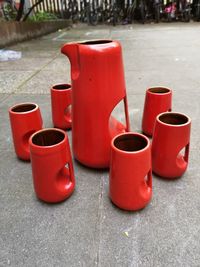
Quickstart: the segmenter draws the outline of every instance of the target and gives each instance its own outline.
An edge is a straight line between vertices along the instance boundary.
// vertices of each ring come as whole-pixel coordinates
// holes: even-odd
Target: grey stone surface
[[[2,102],[7,98],[9,97],[9,94],[7,94],[1,93],[0,96],[0,102]]]
[[[20,87],[21,86],[34,75],[34,72],[32,71],[20,71],[6,70],[8,71],[1,70],[0,73],[0,93],[12,93],[18,90]],[[1,66],[1,61],[0,64]]]
[[[45,204],[36,199],[33,189],[30,163],[25,163],[16,159],[15,155],[10,151],[4,151],[4,155],[0,160],[1,166],[5,166],[0,170],[1,180],[1,200],[0,207],[1,211],[0,264],[2,266],[79,266],[95,266],[96,258],[96,254],[98,250],[98,223],[99,197],[101,190],[99,174],[94,171],[86,171],[82,168],[75,165],[76,179],[76,189],[73,195],[66,201],[60,204],[54,205]]]
[[[66,83],[66,82],[70,83],[71,79],[70,78],[69,71],[67,71],[67,62],[66,64],[66,69],[64,69],[64,68],[57,71],[53,70],[42,70],[35,75],[34,76],[33,78],[29,80],[25,83],[23,85],[17,93],[21,93],[42,94],[49,94],[51,88],[53,84],[62,83]]]
[[[1,146],[0,169],[0,193],[1,197],[0,206],[0,266],[70,266],[133,267],[138,266],[156,267],[171,266],[195,267],[200,266],[200,212],[200,184],[199,180],[200,144],[200,111],[199,46],[200,40],[198,23],[183,24],[179,23],[178,24],[139,25],[111,27],[107,26],[90,27],[79,25],[70,30],[66,29],[32,41],[19,44],[11,48],[22,51],[23,57],[21,61],[0,63],[0,142]],[[60,48],[63,43],[74,40],[76,41],[94,38],[111,38],[120,40],[123,48],[123,53],[131,127],[133,131],[141,132],[141,122],[146,88],[156,85],[168,86],[173,89],[173,110],[186,113],[192,118],[192,126],[189,168],[182,178],[174,181],[167,181],[154,176],[153,183],[153,197],[151,203],[144,209],[138,212],[128,212],[122,211],[113,205],[109,199],[109,171],[97,171],[86,168],[74,161],[75,173],[77,184],[74,194],[65,202],[55,205],[44,204],[36,199],[33,188],[30,163],[25,163],[17,159],[13,148],[8,116],[8,108],[17,103],[29,101],[38,103],[41,109],[44,123],[44,127],[52,127],[49,88],[54,83],[70,82],[70,66],[66,57],[60,54]],[[118,118],[122,119],[122,105],[118,105],[114,112]],[[69,139],[71,145],[71,131],[68,131]]]

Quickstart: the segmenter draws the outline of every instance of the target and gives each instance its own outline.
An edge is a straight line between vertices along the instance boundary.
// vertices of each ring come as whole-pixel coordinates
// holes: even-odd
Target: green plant
[[[31,17],[30,16],[29,20],[34,21],[43,21],[56,20],[57,18],[57,16],[55,14],[43,11],[40,11],[36,13]]]

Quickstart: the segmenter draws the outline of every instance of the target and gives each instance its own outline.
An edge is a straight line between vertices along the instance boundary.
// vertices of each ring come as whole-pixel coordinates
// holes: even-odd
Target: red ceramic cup
[[[183,114],[179,113],[166,112],[161,114],[157,116],[153,135],[152,146],[152,164],[153,172],[162,177],[168,178],[170,179],[180,177],[186,170],[188,165],[189,149],[190,140],[191,120],[189,117]]]
[[[147,89],[146,94],[144,107],[143,114],[142,125],[142,129],[143,133],[149,136],[152,136],[154,126],[157,115],[164,112],[171,111],[172,105],[172,90],[168,88],[164,87],[154,87]]]
[[[41,130],[32,135],[29,141],[30,145],[31,160],[32,168],[33,179],[35,192],[38,198],[44,201],[53,203],[62,201],[70,196],[74,190],[75,186],[75,182],[74,173],[71,155],[70,148],[67,135],[63,130],[50,128]]]
[[[71,96],[71,85],[69,84],[56,84],[58,85],[54,85],[51,89],[51,99],[52,115],[52,119],[54,126],[55,127],[63,129],[70,129],[72,125],[71,112],[71,105],[72,101]]]
[[[41,115],[40,110],[37,104],[33,103],[22,103],[14,106],[9,109],[10,124],[11,126],[12,133],[15,151],[17,155],[20,159],[26,160],[30,160],[30,153],[28,140],[33,133],[41,129],[42,129],[42,119]]]
[[[150,142],[148,138],[142,134],[129,132],[117,135],[111,142],[111,153],[110,176],[110,197],[113,203],[117,206],[122,209],[129,210],[138,210],[144,208],[149,202],[151,198],[152,194],[152,178],[151,155]]]

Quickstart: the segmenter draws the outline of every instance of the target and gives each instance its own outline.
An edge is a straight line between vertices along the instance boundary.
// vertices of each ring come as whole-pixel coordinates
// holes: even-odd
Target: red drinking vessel
[[[25,160],[30,160],[29,137],[35,132],[41,129],[42,129],[42,119],[41,115],[40,110],[37,104],[33,103],[22,103],[14,106],[9,109],[10,124],[11,126],[13,141],[16,154],[20,159]]]
[[[64,45],[61,50],[63,54],[67,55],[71,64],[72,96],[72,135],[73,153],[76,159],[86,166],[97,168],[104,168],[109,167],[110,155],[110,143],[113,137],[120,133],[130,131],[127,102],[121,46],[118,41],[106,40],[93,40],[78,43],[69,43]],[[120,122],[111,115],[113,110],[122,100],[124,104],[125,125]]]
[[[52,129],[50,128],[41,130],[32,135],[29,141],[30,145],[32,172],[35,192],[38,198],[46,202],[56,203],[64,200],[70,196],[74,190],[75,186],[75,182],[74,173],[71,155],[70,148],[67,135],[63,130],[57,129]]]
[[[51,87],[51,99],[52,115],[52,119],[54,126],[54,127],[62,129],[70,129],[72,124],[71,113],[71,85],[69,84],[58,84]]]
[[[122,209],[129,210],[138,210],[144,208],[148,204],[151,199],[152,193],[152,178],[151,155],[150,142],[148,138],[142,134],[129,132],[130,133],[119,134],[112,140],[111,145],[111,152],[110,175],[110,197],[113,203],[117,206]]]
[[[171,179],[179,177],[186,171],[188,165],[189,151],[190,137],[191,123],[191,119],[187,116],[183,114],[179,113],[166,112],[161,114],[157,116],[153,135],[152,146],[152,158],[153,172],[159,176]]]
[[[142,129],[143,133],[149,136],[152,136],[154,126],[157,115],[164,112],[171,111],[172,105],[172,90],[168,88],[164,87],[154,87],[147,89],[146,93],[142,122]]]

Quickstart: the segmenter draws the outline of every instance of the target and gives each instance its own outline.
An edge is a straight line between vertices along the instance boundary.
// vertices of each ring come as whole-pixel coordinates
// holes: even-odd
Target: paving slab
[[[5,167],[0,169],[1,181],[1,200],[0,207],[1,211],[0,266],[64,266],[95,266],[97,258],[98,244],[99,197],[101,190],[100,181],[98,172],[90,171],[85,172],[82,166],[78,166],[74,162],[76,177],[76,189],[71,198],[64,202],[56,205],[51,205],[43,203],[36,199],[34,192],[32,181],[31,167],[30,163],[25,163],[17,159],[11,151],[4,151],[4,156],[0,158],[0,165]]]
[[[10,94],[0,93],[0,102],[3,102],[9,95]]]
[[[23,71],[9,70],[5,71],[4,70],[0,71],[0,93],[12,93],[18,89],[22,84],[33,76],[35,72],[33,71]],[[1,66],[1,61],[0,64]]]
[[[0,132],[0,140],[2,155],[0,159],[0,191],[1,197],[0,208],[1,212],[0,227],[0,266],[56,266],[117,267],[126,266],[157,267],[169,266],[198,267],[200,262],[200,236],[199,215],[200,200],[199,196],[200,186],[199,180],[200,144],[200,112],[199,103],[200,95],[199,62],[200,58],[199,51],[199,23],[163,23],[142,25],[138,24],[114,27],[108,26],[89,27],[85,25],[78,25],[73,28],[60,31],[32,41],[13,46],[17,50],[22,51],[22,61],[8,62],[4,64],[0,63],[0,119],[1,123]],[[160,85],[169,87],[173,89],[173,110],[185,113],[192,118],[192,128],[190,150],[190,160],[188,169],[181,179],[170,181],[165,180],[153,175],[153,197],[151,203],[144,209],[138,212],[129,212],[123,211],[114,206],[109,199],[109,170],[96,171],[84,167],[73,159],[77,184],[75,192],[69,200],[57,205],[50,205],[42,203],[35,197],[32,180],[30,163],[24,163],[16,158],[13,147],[7,110],[12,105],[22,102],[36,102],[40,106],[45,127],[52,127],[49,88],[56,83],[70,82],[70,64],[66,57],[59,52],[62,43],[94,38],[117,39],[122,43],[131,128],[134,132],[141,132],[141,123],[146,89],[151,86]],[[118,119],[123,120],[123,106],[120,102],[113,112]],[[71,131],[67,131],[69,138],[71,146]],[[37,62],[40,57],[42,62]]]
[[[13,61],[12,66],[9,61],[1,62],[0,67],[0,71],[18,71],[20,70],[19,75],[20,77],[20,72],[29,71],[35,71],[39,70],[44,67],[50,63],[52,59],[36,57],[35,58],[27,57],[22,54],[22,58],[19,60],[17,60]],[[19,67],[20,65],[20,68]]]
[[[42,70],[35,75],[34,76],[33,78],[29,80],[25,83],[20,88],[16,93],[20,93],[35,94],[49,94],[51,88],[53,84],[64,83],[70,83],[71,81],[69,69],[69,67],[67,72],[67,60],[66,62],[66,70],[65,68],[58,70],[60,71],[48,70]]]

